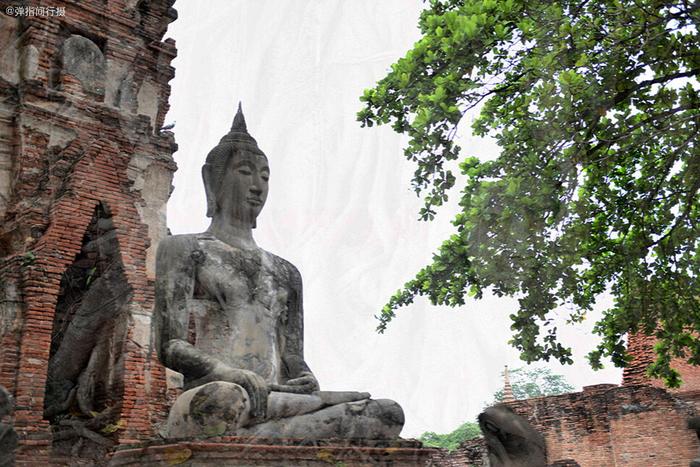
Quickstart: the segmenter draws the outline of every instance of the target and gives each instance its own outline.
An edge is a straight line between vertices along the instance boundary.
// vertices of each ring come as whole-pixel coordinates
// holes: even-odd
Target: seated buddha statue
[[[177,438],[235,435],[315,439],[332,438],[390,439],[398,437],[404,422],[403,410],[396,402],[384,399],[374,400],[365,392],[320,391],[318,381],[304,359],[302,284],[300,273],[291,263],[260,248],[252,238],[256,220],[266,202],[270,172],[267,158],[248,131],[240,104],[231,129],[208,154],[202,170],[210,227],[204,233],[169,236],[159,244],[156,263],[156,299],[154,327],[158,356],[165,366],[184,375],[184,391],[173,403],[165,429],[166,437]]]

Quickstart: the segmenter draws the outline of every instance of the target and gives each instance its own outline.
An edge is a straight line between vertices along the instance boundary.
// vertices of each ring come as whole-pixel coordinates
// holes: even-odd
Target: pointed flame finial
[[[247,128],[244,116],[242,110],[242,104],[239,100],[238,108],[237,112],[234,118],[231,128],[232,131],[243,132],[247,133]]]
[[[261,153],[254,138],[248,133],[245,118],[242,109],[242,104],[239,100],[238,108],[232,123],[230,131],[220,139],[220,144],[225,143],[245,144],[250,146],[249,150],[253,149],[253,152]]]

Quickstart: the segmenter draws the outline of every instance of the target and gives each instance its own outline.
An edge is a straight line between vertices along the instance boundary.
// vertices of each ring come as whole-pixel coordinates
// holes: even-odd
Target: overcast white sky
[[[410,189],[409,181],[415,167],[401,155],[405,141],[387,127],[361,128],[354,115],[361,107],[358,97],[386,74],[390,66],[420,37],[416,22],[423,3],[417,0],[263,0],[209,1],[177,0],[178,20],[171,24],[167,36],[177,40],[178,54],[167,122],[177,121],[174,131],[179,148],[175,156],[178,166],[168,210],[168,225],[174,234],[204,231],[208,225],[200,171],[207,153],[229,129],[238,101],[242,100],[249,131],[269,157],[271,169],[270,193],[255,233],[258,245],[295,263],[304,278],[306,359],[325,390],[368,390],[374,397],[398,400],[407,415],[402,437],[415,437],[425,431],[448,432],[476,416],[502,383],[502,366],[522,367],[517,352],[506,343],[511,334],[508,315],[515,310],[516,300],[487,297],[458,309],[433,307],[423,300],[401,310],[384,335],[377,334],[375,316],[392,293],[424,266],[443,239],[451,234],[451,219],[458,193],[431,224],[416,220],[421,203]],[[570,367],[548,364],[576,386],[620,382],[621,372],[610,365],[604,371],[592,372],[583,357],[593,346],[589,324],[560,331],[574,343],[576,363]],[[488,158],[499,154],[494,142],[473,138],[464,124],[460,143],[468,154]]]

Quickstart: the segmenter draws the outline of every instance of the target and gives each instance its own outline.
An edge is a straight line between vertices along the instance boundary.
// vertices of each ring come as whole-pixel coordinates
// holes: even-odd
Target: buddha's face
[[[267,158],[263,155],[247,151],[237,151],[228,162],[225,174],[219,192],[217,201],[219,213],[224,213],[231,218],[246,224],[254,225],[257,217],[265,204],[268,192],[268,182],[270,174]]]

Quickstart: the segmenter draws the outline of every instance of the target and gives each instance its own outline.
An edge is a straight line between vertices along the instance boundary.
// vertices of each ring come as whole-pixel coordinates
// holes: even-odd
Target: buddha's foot
[[[272,392],[268,399],[268,420],[252,425],[245,426],[254,421],[249,420],[250,402],[246,391],[238,384],[216,381],[186,391],[176,400],[171,409],[164,435],[168,438],[201,438],[225,435],[258,436],[272,438],[292,438],[315,439],[340,438],[351,439],[390,439],[398,437],[404,422],[403,409],[395,402],[387,399],[371,400],[368,393],[321,391],[308,395]]]
[[[361,439],[390,439],[397,438],[404,424],[404,412],[396,402],[386,399],[375,400],[367,399],[358,401],[342,403],[324,408],[314,412],[297,416],[270,420],[254,425],[238,429],[235,434],[240,435],[280,438],[325,439],[330,438]]]

